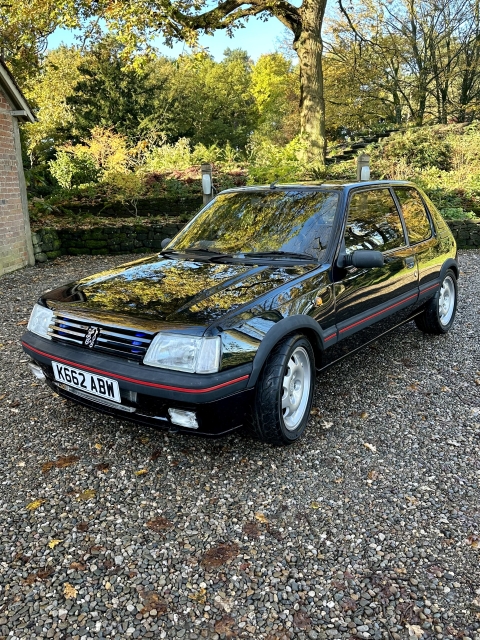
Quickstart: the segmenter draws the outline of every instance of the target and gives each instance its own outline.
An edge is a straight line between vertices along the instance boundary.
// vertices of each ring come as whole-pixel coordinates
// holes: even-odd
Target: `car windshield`
[[[339,195],[336,191],[292,190],[273,189],[268,191],[243,191],[220,194],[183,229],[168,247],[168,251],[174,251],[182,253],[194,252],[199,255],[203,252],[234,255],[240,257],[253,254],[264,254],[265,259],[274,259],[281,256],[303,258],[311,257],[320,260],[329,241]]]

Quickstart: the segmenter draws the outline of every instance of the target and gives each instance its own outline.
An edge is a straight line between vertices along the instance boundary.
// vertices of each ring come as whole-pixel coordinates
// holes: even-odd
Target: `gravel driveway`
[[[412,323],[350,359],[337,365],[319,379],[311,422],[304,440],[287,449],[271,448],[238,435],[215,441],[163,433],[106,417],[60,399],[30,375],[18,341],[38,292],[127,260],[129,256],[67,258],[4,276],[0,280],[0,482],[0,637],[69,639],[106,638],[246,638],[258,640],[334,638],[456,638],[480,640],[480,294],[479,251],[460,253],[462,275],[459,311],[453,330],[446,337],[424,337]]]

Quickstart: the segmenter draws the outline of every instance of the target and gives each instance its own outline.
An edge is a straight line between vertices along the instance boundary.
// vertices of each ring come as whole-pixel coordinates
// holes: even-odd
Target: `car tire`
[[[311,344],[303,335],[295,334],[286,337],[274,347],[266,361],[256,385],[256,391],[253,409],[252,424],[254,435],[261,441],[275,445],[289,445],[299,439],[305,430],[310,413],[315,383],[315,361]]]
[[[415,317],[415,322],[418,328],[423,332],[428,334],[439,335],[447,333],[453,324],[456,315],[458,292],[456,276],[452,270],[447,270],[440,287],[435,294],[427,303],[422,313]]]

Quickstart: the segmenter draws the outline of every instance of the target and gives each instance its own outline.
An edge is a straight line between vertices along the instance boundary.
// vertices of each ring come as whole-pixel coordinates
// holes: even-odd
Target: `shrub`
[[[65,149],[57,152],[57,158],[49,162],[49,167],[51,174],[58,183],[64,189],[71,189],[72,187],[97,181],[100,171],[96,165],[94,160],[90,155],[80,151],[75,153]]]
[[[425,127],[420,129],[411,129],[386,138],[376,145],[369,148],[372,159],[372,166],[376,175],[383,178],[403,179],[420,171],[432,168],[447,171],[451,168],[452,158],[452,148],[450,143],[438,128],[430,127]]]

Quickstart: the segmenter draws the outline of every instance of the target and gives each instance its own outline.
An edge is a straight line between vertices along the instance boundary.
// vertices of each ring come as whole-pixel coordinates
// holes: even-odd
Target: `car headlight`
[[[53,311],[36,303],[30,317],[27,328],[30,331],[46,339],[51,339],[51,335],[48,335],[48,329],[53,317]]]
[[[219,371],[221,352],[221,337],[205,337],[201,338],[164,333],[158,333],[153,339],[143,360],[145,365],[192,373],[200,373],[205,374]]]

